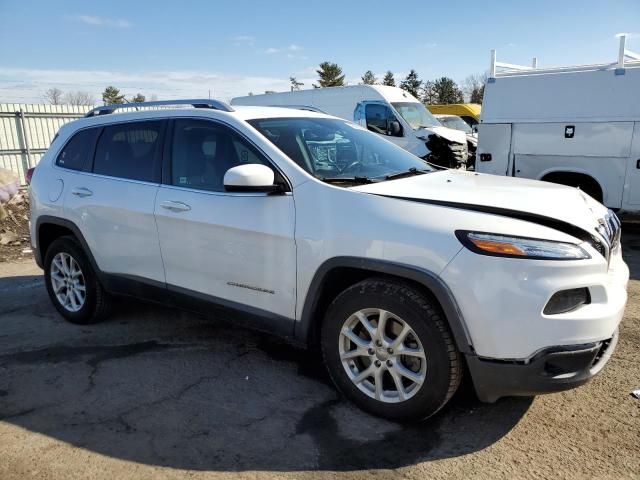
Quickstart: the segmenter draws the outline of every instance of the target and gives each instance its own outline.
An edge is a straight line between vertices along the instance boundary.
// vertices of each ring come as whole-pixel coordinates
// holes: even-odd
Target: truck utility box
[[[640,208],[640,56],[625,49],[625,38],[621,36],[618,62],[608,64],[585,65],[539,69],[535,59],[531,67],[496,62],[493,50],[490,76],[486,84],[479,129],[479,141],[476,166],[478,172],[543,180],[578,187],[607,206],[625,212],[638,212]]]

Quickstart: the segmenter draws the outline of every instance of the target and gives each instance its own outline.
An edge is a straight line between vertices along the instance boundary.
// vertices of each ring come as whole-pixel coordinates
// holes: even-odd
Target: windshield
[[[392,105],[409,125],[415,130],[424,127],[440,126],[440,124],[436,118],[427,110],[423,104],[415,102],[397,102],[392,104]]]
[[[299,117],[297,118],[277,118],[249,120],[248,122],[291,159],[309,173],[322,180],[333,179],[370,179],[374,181],[383,181],[388,176],[410,171],[419,172],[432,170],[425,161],[415,156],[375,134],[368,131],[357,125],[336,119],[322,118]]]
[[[437,117],[437,118],[443,126],[454,129],[463,131],[468,134],[472,134],[473,132],[470,126],[463,120],[458,116],[448,116],[444,117]]]

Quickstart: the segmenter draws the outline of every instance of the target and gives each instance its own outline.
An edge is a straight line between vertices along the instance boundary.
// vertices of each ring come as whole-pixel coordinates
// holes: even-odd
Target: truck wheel
[[[101,320],[107,315],[108,307],[108,298],[83,250],[73,237],[62,237],[52,242],[46,253],[44,266],[45,284],[50,298],[58,312],[68,321],[77,324],[89,324],[96,323]]]
[[[462,373],[461,358],[439,306],[426,296],[405,284],[384,279],[370,279],[355,284],[340,294],[328,308],[321,330],[321,345],[324,361],[332,379],[340,391],[365,411],[395,421],[421,420],[433,415],[446,404],[460,384]]]

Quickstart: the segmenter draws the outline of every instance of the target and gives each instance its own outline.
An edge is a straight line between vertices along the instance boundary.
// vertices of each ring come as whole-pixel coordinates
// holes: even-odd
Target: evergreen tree
[[[418,73],[412,68],[409,73],[405,79],[400,83],[400,87],[417,98],[420,96],[420,89],[422,85],[422,81],[418,79]]]
[[[121,104],[125,103],[124,95],[120,94],[120,90],[112,86],[107,86],[102,94],[103,101],[105,105],[117,104]]]
[[[316,70],[319,76],[318,85],[314,84],[315,88],[327,87],[344,86],[345,75],[342,73],[342,69],[335,63],[325,61],[320,64],[318,70]]]
[[[383,79],[383,80],[382,84],[388,86],[393,86],[395,87],[396,85],[393,73],[391,71],[387,71]]]
[[[145,102],[146,98],[145,96],[140,93],[138,93],[132,98],[132,102],[137,103]]]
[[[291,89],[291,91],[296,91],[300,90],[300,87],[304,85],[304,83],[297,80],[296,77],[290,77]]]
[[[365,74],[361,77],[362,81],[362,84],[367,85],[373,85],[377,83],[377,79],[374,74],[371,70],[369,70],[365,72]]]
[[[451,78],[446,77],[442,77],[434,82],[434,88],[437,98],[437,104],[448,104],[463,103],[464,100],[462,92],[457,85]]]

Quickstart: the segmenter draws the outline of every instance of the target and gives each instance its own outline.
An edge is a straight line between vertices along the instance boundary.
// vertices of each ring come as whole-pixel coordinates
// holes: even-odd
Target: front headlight
[[[457,237],[465,247],[474,252],[480,254],[492,256],[547,260],[575,260],[592,258],[583,248],[576,244],[531,238],[481,232],[461,231],[455,231]]]

